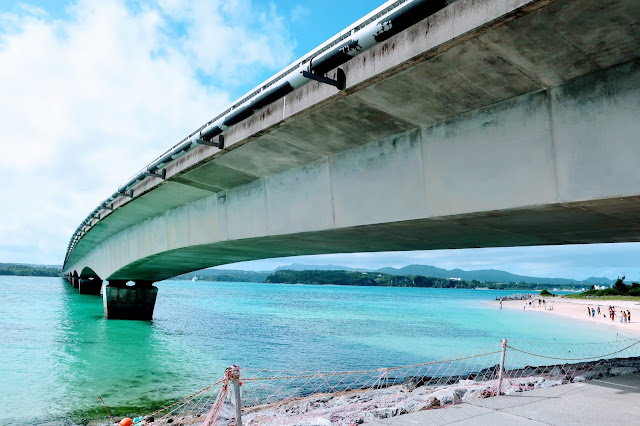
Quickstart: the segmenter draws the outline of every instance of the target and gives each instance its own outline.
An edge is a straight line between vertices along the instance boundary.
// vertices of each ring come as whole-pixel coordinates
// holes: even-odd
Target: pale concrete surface
[[[372,426],[392,425],[397,426],[422,425],[521,425],[589,425],[593,424],[622,425],[637,424],[640,417],[640,375],[635,375],[614,377],[569,384],[550,388],[533,390],[514,395],[494,397],[434,410],[429,410],[368,423]]]
[[[593,167],[617,169],[617,164],[640,156],[640,121],[631,118],[640,115],[640,61],[600,72],[597,86],[592,86],[590,74],[546,91],[521,96],[426,127],[358,146],[316,161],[277,173],[157,214],[108,238],[69,267],[88,275],[87,265],[99,278],[160,280],[205,267],[260,258],[323,253],[535,245],[629,241],[640,240],[640,201],[627,182],[640,189],[640,177],[629,168],[617,172],[617,178],[586,178]],[[554,129],[590,127],[590,121],[616,121],[623,117],[622,131],[590,138],[576,131],[581,140],[572,140],[569,133]],[[606,156],[587,161],[575,160],[585,149],[605,152],[615,138],[616,148]],[[567,187],[563,176],[584,176],[585,186]],[[572,101],[565,104],[562,93],[571,93]]]
[[[311,82],[225,132],[226,149],[202,146],[167,166],[167,181],[149,177],[136,186],[133,200],[119,198],[113,212],[104,212],[73,250],[64,269],[83,278],[160,280],[197,269],[247,260],[305,254],[640,241],[640,177],[632,166],[640,152],[640,2],[630,0],[461,0],[344,64],[348,88],[344,91]]]

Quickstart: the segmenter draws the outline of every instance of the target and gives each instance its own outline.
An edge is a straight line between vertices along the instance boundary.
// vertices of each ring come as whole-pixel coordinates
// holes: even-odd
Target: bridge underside
[[[640,142],[640,3],[636,0],[512,0],[481,0],[456,3],[344,65],[348,89],[337,94],[334,87],[317,84],[306,85],[227,131],[225,152],[209,146],[196,149],[167,167],[167,181],[142,181],[135,197],[99,221],[78,243],[68,261],[64,272],[80,271],[89,266],[101,279],[155,281],[206,267],[254,259],[307,254],[640,241],[640,173],[636,173]]]
[[[157,254],[134,262],[117,272],[114,277],[132,279],[145,277],[154,281],[165,279],[182,273],[212,266],[257,259],[312,254],[448,249],[484,247],[503,247],[545,245],[580,244],[599,242],[640,242],[640,197],[627,197],[571,204],[558,204],[532,208],[497,211],[432,219],[411,220],[402,222],[371,225],[305,233],[238,240],[186,247]]]

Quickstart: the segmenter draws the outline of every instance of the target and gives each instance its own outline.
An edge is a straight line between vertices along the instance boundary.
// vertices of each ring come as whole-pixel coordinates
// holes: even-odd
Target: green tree
[[[628,286],[624,283],[625,276],[622,277],[618,277],[618,278],[614,284],[613,288],[619,292],[623,294],[626,294],[628,290]]]

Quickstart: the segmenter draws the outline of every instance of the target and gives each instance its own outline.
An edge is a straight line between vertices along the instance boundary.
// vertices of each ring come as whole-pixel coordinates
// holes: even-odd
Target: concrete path
[[[634,375],[606,378],[579,383],[574,383],[551,388],[534,390],[514,395],[495,397],[461,404],[441,409],[424,411],[382,420],[369,424],[373,426],[392,425],[397,426],[420,425],[490,425],[494,426],[507,425],[587,425],[594,424],[627,425],[640,423],[640,375]]]

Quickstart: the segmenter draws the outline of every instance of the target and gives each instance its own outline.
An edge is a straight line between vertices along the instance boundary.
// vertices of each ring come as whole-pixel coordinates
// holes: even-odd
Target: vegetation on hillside
[[[8,263],[0,263],[0,275],[25,276],[30,276],[53,277],[61,276],[61,269],[56,267],[36,266]]]
[[[269,273],[268,272],[235,270],[222,270],[209,269],[198,271],[185,274],[172,278],[172,280],[191,280],[195,277],[200,281],[235,282],[264,282]]]
[[[554,288],[561,289],[576,290],[581,285],[571,284],[560,285],[554,284],[545,284],[519,283],[511,282],[507,283],[483,282],[475,280],[467,281],[463,280],[418,276],[395,275],[376,272],[342,271],[309,270],[305,271],[279,270],[274,272],[266,278],[266,282],[271,283],[296,284],[318,284],[364,286],[414,287],[429,288],[452,288],[473,289],[477,288],[500,289],[514,289],[531,290],[550,289]]]
[[[618,297],[622,296],[633,297],[640,297],[640,283],[632,283],[630,286],[624,283],[625,276],[618,278],[614,284],[613,287],[599,290],[595,290],[594,286],[589,290],[574,296],[578,298],[607,297]]]

